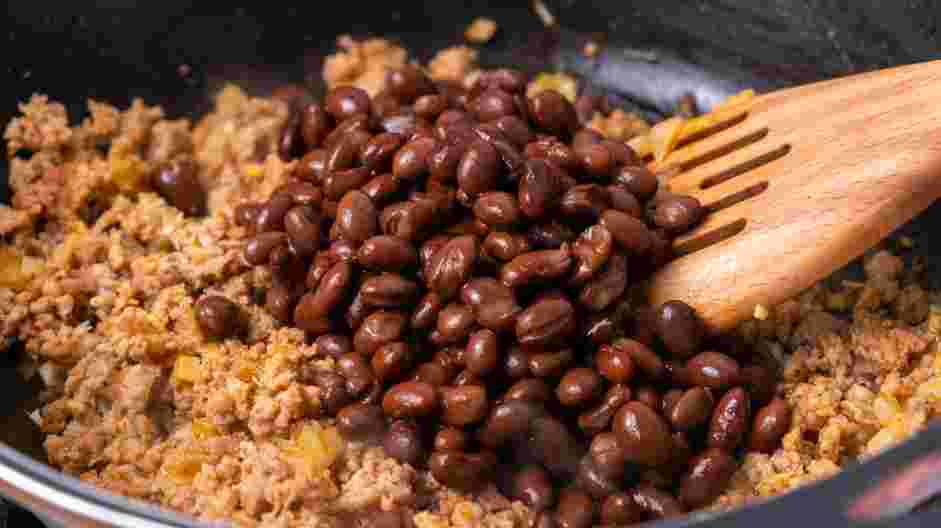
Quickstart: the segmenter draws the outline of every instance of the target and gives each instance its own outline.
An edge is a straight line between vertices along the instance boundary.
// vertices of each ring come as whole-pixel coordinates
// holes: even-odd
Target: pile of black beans
[[[265,202],[240,204],[235,219],[251,233],[243,255],[251,265],[269,266],[274,277],[264,303],[274,318],[306,331],[322,353],[336,358],[337,370],[304,372],[321,390],[322,407],[346,438],[376,442],[393,458],[428,470],[447,486],[471,491],[491,481],[538,512],[536,527],[582,528],[595,524],[620,525],[679,514],[715,500],[729,481],[742,449],[773,450],[789,424],[787,405],[772,398],[776,375],[735,339],[707,337],[696,313],[681,301],[650,308],[632,288],[669,260],[671,239],[695,226],[705,212],[694,198],[658,192],[658,181],[629,147],[583,127],[586,101],[576,106],[552,90],[527,99],[525,75],[506,69],[485,72],[471,89],[429,80],[419,68],[407,67],[389,74],[386,91],[373,98],[356,87],[335,88],[320,104],[299,91],[280,93],[291,105],[291,117],[281,140],[281,156],[300,158],[292,179]],[[202,326],[222,335],[233,315],[225,307],[200,307]]]

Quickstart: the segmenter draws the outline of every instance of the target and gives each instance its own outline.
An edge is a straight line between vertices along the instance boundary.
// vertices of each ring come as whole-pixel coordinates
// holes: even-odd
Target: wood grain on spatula
[[[710,212],[698,228],[673,241],[678,258],[653,276],[650,295],[654,304],[679,299],[694,307],[712,332],[727,330],[751,316],[757,304],[771,307],[797,294],[853,260],[941,197],[941,60],[862,74],[765,94],[744,103],[745,117],[732,125],[679,148],[651,168],[676,173],[666,182],[671,191],[696,196]]]

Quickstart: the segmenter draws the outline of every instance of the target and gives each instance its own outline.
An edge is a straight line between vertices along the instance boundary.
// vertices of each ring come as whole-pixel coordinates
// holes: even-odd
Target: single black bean
[[[325,110],[337,120],[343,120],[358,114],[368,114],[370,110],[370,99],[368,94],[362,89],[352,86],[341,86],[328,93],[325,100]]]
[[[627,460],[637,463],[652,466],[657,466],[665,463],[670,460],[671,443],[669,426],[658,413],[645,404],[635,401],[623,405],[613,418],[613,429],[624,450]]]
[[[495,370],[499,363],[500,356],[497,335],[491,330],[486,328],[477,331],[470,336],[465,350],[464,357],[467,369],[471,372],[480,376],[484,376]]]
[[[386,382],[401,378],[411,367],[414,360],[414,353],[412,347],[406,343],[402,342],[393,342],[380,347],[373,356],[371,360],[371,365],[375,374],[381,381]]]
[[[701,203],[694,197],[682,195],[675,195],[669,199],[657,202],[653,221],[658,226],[665,229],[673,235],[685,233],[694,227],[705,215],[705,210]]]
[[[421,382],[403,382],[389,388],[383,397],[382,406],[386,415],[395,418],[417,418],[429,416],[437,410],[439,405],[439,398],[436,388],[430,384]]]
[[[756,452],[771,453],[779,446],[781,438],[787,433],[791,424],[791,415],[789,407],[783,399],[776,398],[756,412],[749,440],[749,449]]]
[[[574,108],[571,103],[560,94],[552,90],[545,90],[528,100],[528,109],[530,116],[539,127],[554,135],[565,137],[573,133],[578,125],[578,119]]]
[[[433,452],[428,461],[428,466],[433,476],[439,481],[450,487],[465,490],[473,490],[484,484],[488,479],[496,462],[496,458],[492,453],[484,452],[474,454],[458,451],[444,451],[442,452]]]
[[[626,289],[628,280],[627,258],[621,253],[614,253],[608,260],[605,269],[583,287],[579,294],[579,302],[590,311],[599,312],[604,310],[622,296]]]
[[[441,394],[442,420],[449,425],[460,427],[464,427],[482,420],[486,417],[488,408],[487,390],[482,386],[467,384],[462,386],[450,387],[444,387],[440,388]]]
[[[314,343],[319,354],[337,359],[346,354],[352,352],[352,341],[349,336],[341,334],[325,334],[318,337]]]
[[[642,201],[646,201],[653,197],[656,193],[658,188],[658,181],[656,176],[643,164],[629,164],[623,166],[617,170],[614,178],[616,182],[624,186],[635,196]]]
[[[401,340],[408,320],[401,312],[384,310],[379,310],[368,315],[356,331],[353,338],[354,350],[364,356],[369,357],[382,346],[389,343]]]
[[[416,423],[406,420],[396,420],[390,426],[383,438],[382,445],[386,455],[397,460],[402,463],[406,463],[415,466],[421,463],[427,455],[423,443],[421,433]]]
[[[708,420],[712,413],[714,402],[711,392],[707,389],[702,387],[695,387],[688,390],[680,397],[667,415],[674,428],[681,430],[688,430],[704,423]]]
[[[478,245],[476,239],[472,236],[459,236],[449,242],[435,253],[428,266],[428,272],[425,278],[426,283],[431,290],[440,294],[443,299],[448,299],[457,294],[461,285],[469,279],[474,269],[478,253]]]
[[[582,406],[590,402],[601,395],[603,380],[593,369],[581,367],[569,369],[563,376],[556,389],[556,397],[561,404],[567,406]]]
[[[702,321],[691,307],[680,301],[670,301],[660,306],[655,313],[654,324],[654,330],[663,342],[667,349],[673,356],[681,359],[690,357],[698,352],[705,334],[705,330]]]
[[[221,295],[210,295],[204,297],[197,302],[195,306],[196,319],[202,331],[208,336],[219,339],[224,339],[235,336],[241,331],[243,325],[241,309],[236,303]]]
[[[704,351],[694,356],[687,361],[685,370],[686,378],[691,384],[718,389],[723,389],[740,382],[741,376],[738,362],[733,358],[721,353],[713,351]]]
[[[722,449],[728,452],[732,452],[741,443],[745,436],[750,423],[750,401],[747,393],[742,387],[736,387],[727,391],[715,406],[710,423],[707,438],[707,444],[711,447]]]
[[[646,254],[650,249],[653,242],[649,228],[642,222],[636,218],[626,213],[613,209],[609,209],[602,214],[599,223],[608,229],[619,246],[633,254],[640,255]]]
[[[737,468],[737,464],[732,456],[720,449],[710,448],[695,457],[690,463],[690,469],[680,482],[679,497],[683,504],[690,508],[700,508],[712,502],[723,492]]]
[[[376,438],[385,429],[384,418],[382,408],[376,405],[368,405],[360,403],[354,403],[344,407],[338,412],[336,417],[337,429],[344,438],[351,440],[363,440]]]

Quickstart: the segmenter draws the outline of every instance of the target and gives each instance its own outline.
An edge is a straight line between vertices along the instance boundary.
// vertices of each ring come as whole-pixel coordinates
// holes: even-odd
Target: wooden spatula
[[[765,94],[723,112],[723,123],[653,165],[654,171],[676,174],[666,179],[669,190],[697,197],[710,211],[701,225],[674,242],[678,258],[652,277],[651,301],[657,303],[681,299],[695,308],[711,331],[727,330],[753,315],[756,305],[773,306],[793,296],[850,262],[941,197],[941,60],[846,77]]]

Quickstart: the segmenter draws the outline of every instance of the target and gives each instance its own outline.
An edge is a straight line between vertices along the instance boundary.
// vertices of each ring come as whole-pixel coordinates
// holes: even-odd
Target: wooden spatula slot
[[[745,120],[747,113],[746,111],[740,111],[736,112],[730,112],[726,118],[720,120],[714,125],[696,132],[680,140],[676,147],[681,147],[715,134],[738,124]]]
[[[700,189],[707,189],[714,186],[759,167],[786,155],[790,150],[791,146],[786,144],[772,150],[746,160],[736,165],[704,179],[700,184]]]
[[[714,202],[704,204],[704,206],[710,213],[722,210],[749,199],[762,193],[770,186],[766,180],[758,183],[734,193],[726,196]]]
[[[741,218],[732,222],[691,237],[686,237],[681,241],[674,244],[674,253],[678,256],[690,254],[728,239],[743,231],[747,223],[747,219]]]
[[[697,142],[689,144],[686,148],[698,150],[697,155],[683,162],[678,165],[680,171],[688,171],[729,154],[749,145],[758,142],[767,136],[768,132],[767,127],[759,130],[751,132],[741,137],[733,138],[727,143],[716,145],[711,148],[701,147],[697,149],[697,145],[704,145],[709,138],[704,138]]]

